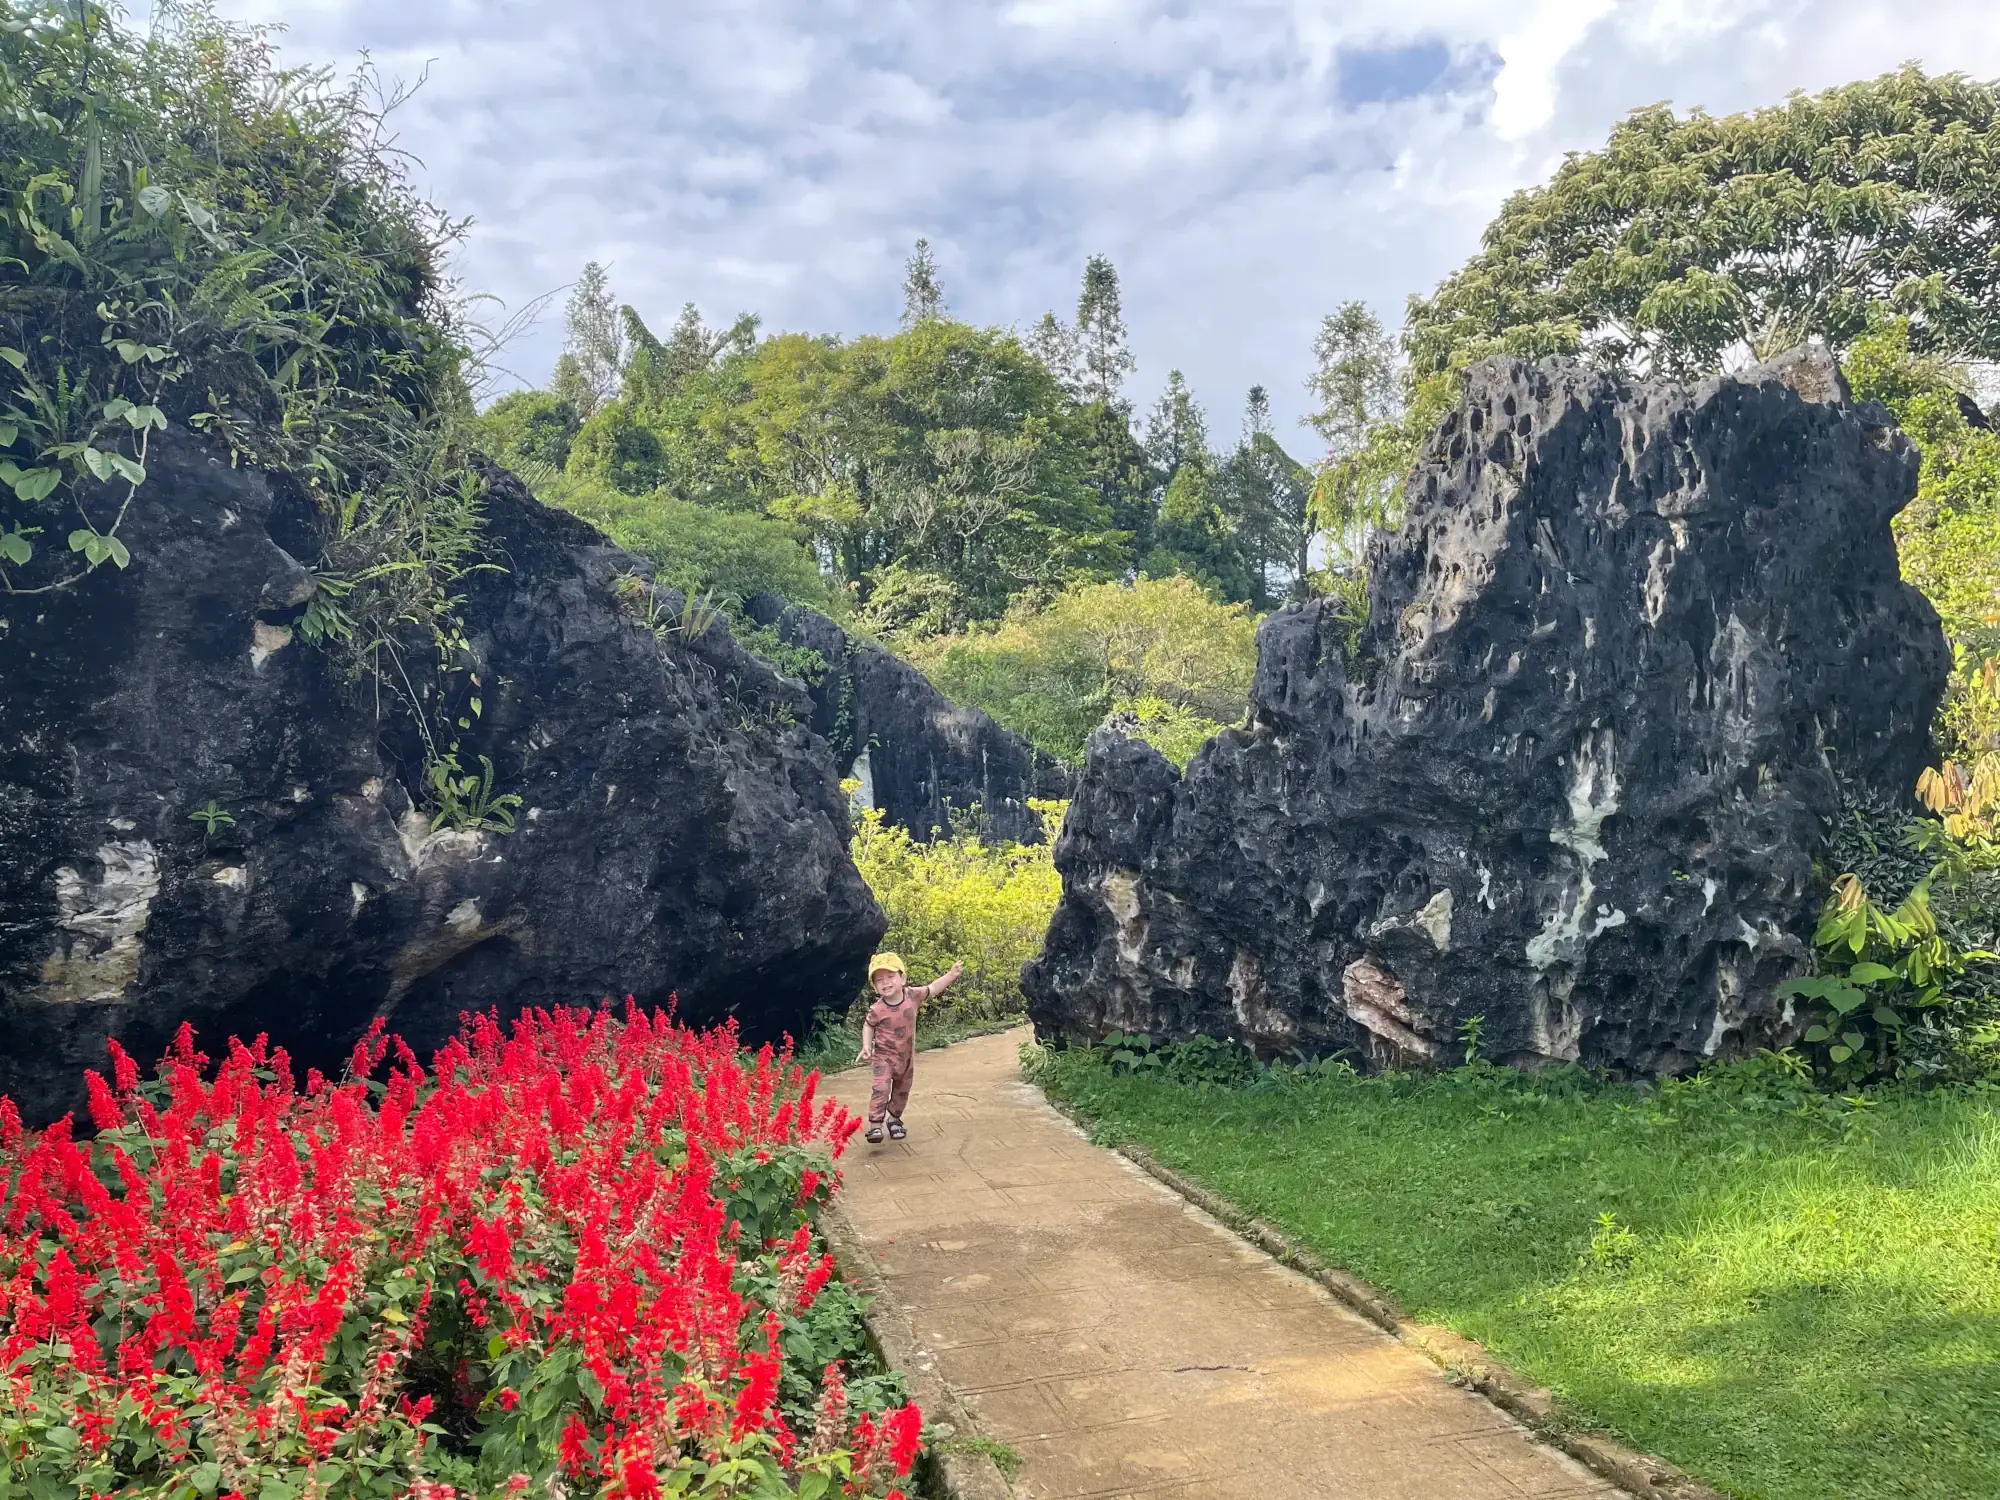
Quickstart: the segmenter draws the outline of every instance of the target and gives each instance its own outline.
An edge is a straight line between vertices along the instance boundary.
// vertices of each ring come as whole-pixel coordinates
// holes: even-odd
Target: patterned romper
[[[917,1014],[922,1000],[928,998],[928,987],[906,985],[897,1004],[878,997],[868,1010],[867,1019],[873,1031],[872,1084],[869,1114],[870,1124],[880,1124],[886,1115],[900,1119],[909,1097],[914,1072],[914,1036]]]

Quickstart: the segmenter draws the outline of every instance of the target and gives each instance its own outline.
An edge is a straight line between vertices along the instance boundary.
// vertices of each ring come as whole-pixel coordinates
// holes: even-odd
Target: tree
[[[1209,453],[1205,414],[1187,386],[1182,371],[1170,370],[1167,385],[1147,418],[1145,446],[1148,459],[1162,474],[1164,484],[1184,465],[1190,463],[1207,464]]]
[[[1084,399],[1110,405],[1119,401],[1125,376],[1136,369],[1136,361],[1126,346],[1127,329],[1122,318],[1120,283],[1114,266],[1106,256],[1094,255],[1086,263],[1078,302],[1074,338],[1082,373],[1082,392]]]
[[[1275,603],[1274,572],[1298,595],[1310,567],[1311,542],[1316,533],[1310,514],[1312,475],[1279,445],[1271,431],[1268,393],[1262,385],[1250,388],[1246,401],[1242,433],[1237,446],[1222,463],[1216,478],[1217,499],[1250,569],[1251,603],[1262,611]]]
[[[1328,533],[1335,566],[1352,568],[1370,531],[1392,521],[1401,484],[1415,453],[1405,451],[1393,422],[1402,410],[1403,392],[1394,343],[1372,311],[1361,301],[1349,301],[1324,317],[1314,345],[1315,369],[1306,384],[1319,404],[1306,420],[1326,445],[1310,504],[1315,527]]]
[[[1056,318],[1053,312],[1045,312],[1026,339],[1026,347],[1042,361],[1067,394],[1075,399],[1083,389],[1076,332]]]
[[[747,351],[755,345],[760,319],[754,314],[742,313],[728,329],[717,331],[706,326],[695,303],[685,303],[665,341],[652,334],[638,312],[628,304],[620,309],[626,352],[622,388],[643,403],[655,405],[679,394],[690,380],[708,370],[719,360]]]
[[[1664,104],[1639,110],[1615,127],[1604,150],[1570,156],[1547,185],[1514,194],[1484,234],[1484,249],[1429,297],[1412,298],[1405,337],[1417,376],[1443,372],[1490,353],[1581,353],[1606,366],[1682,379],[1714,371],[1731,358],[1764,358],[1816,334],[1840,351],[1866,331],[1877,308],[1907,317],[1912,350],[1969,359],[2000,359],[2000,86],[1951,74],[1933,77],[1913,67],[1756,111],[1717,118],[1697,110],[1682,118]]]
[[[1219,502],[1215,480],[1217,460],[1209,448],[1205,415],[1186,384],[1181,371],[1173,369],[1163,392],[1148,418],[1145,453],[1160,485],[1151,546],[1140,558],[1140,569],[1155,576],[1180,571],[1196,578],[1224,599],[1247,600],[1256,592],[1252,571]]]
[[[564,355],[558,366],[554,387],[558,397],[568,401],[585,419],[618,394],[625,347],[617,309],[612,297],[605,268],[596,261],[587,263],[572,290],[566,306],[567,339]]]
[[[903,287],[904,307],[901,322],[903,328],[912,329],[926,322],[940,320],[947,315],[946,304],[933,253],[927,239],[919,238],[907,263]]]
[[[1142,720],[1172,717],[1153,705],[1201,718],[1209,732],[1241,717],[1256,664],[1256,620],[1243,605],[1219,603],[1191,578],[1174,577],[1119,584],[1073,585],[1040,611],[1017,606],[995,627],[936,639],[908,648],[912,659],[954,700],[978,706],[1040,747],[1066,759],[1080,760],[1086,737],[1110,711],[1134,710]]]

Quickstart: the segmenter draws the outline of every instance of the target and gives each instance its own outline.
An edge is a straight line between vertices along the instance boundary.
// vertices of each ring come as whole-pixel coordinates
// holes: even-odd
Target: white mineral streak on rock
[[[1117,942],[1120,959],[1129,964],[1138,965],[1149,924],[1142,912],[1140,897],[1140,877],[1137,871],[1111,869],[1103,875],[1100,887],[1105,907],[1117,925]]]
[[[290,627],[270,625],[260,620],[253,623],[253,644],[251,654],[253,669],[260,668],[267,659],[291,644],[293,637]]]
[[[214,883],[233,890],[244,890],[248,883],[246,868],[239,866],[219,868],[211,877]]]
[[[1566,975],[1539,979],[1530,989],[1528,997],[1532,1045],[1539,1055],[1560,1061],[1573,1062],[1579,1059],[1584,1020],[1582,1008],[1573,1000],[1574,978]]]
[[[350,882],[350,891],[352,903],[350,915],[350,920],[359,915],[370,896],[369,887],[359,882]]]
[[[65,865],[55,872],[58,924],[57,945],[42,966],[39,999],[61,1003],[116,1001],[137,978],[143,950],[142,938],[161,883],[158,855],[149,841],[110,842],[96,851],[103,873],[93,882],[76,869]]]
[[[1403,915],[1379,920],[1369,928],[1369,937],[1379,937],[1390,931],[1402,929],[1421,931],[1429,937],[1437,951],[1441,953],[1449,951],[1454,900],[1451,890],[1447,887],[1433,894],[1420,909]]]
[[[1657,626],[1666,609],[1668,598],[1668,580],[1671,567],[1671,552],[1668,542],[1663,538],[1653,548],[1648,559],[1648,569],[1643,588],[1643,613],[1649,626]]]
[[[1394,975],[1365,958],[1350,963],[1342,973],[1343,1008],[1349,1017],[1399,1052],[1415,1060],[1432,1061],[1439,1054],[1436,1045],[1412,1028],[1416,1018],[1407,1005],[1404,988]]]
[[[1606,931],[1626,924],[1626,913],[1601,906],[1592,913],[1595,890],[1592,868],[1608,856],[1600,838],[1604,824],[1620,807],[1613,731],[1606,730],[1585,734],[1576,752],[1568,798],[1571,826],[1551,830],[1550,841],[1575,853],[1580,871],[1578,887],[1568,908],[1549,915],[1542,930],[1525,943],[1526,958],[1538,970],[1546,970],[1558,963],[1580,964],[1591,940]]]
[[[1235,1016],[1246,1034],[1257,1039],[1276,1042],[1289,1042],[1297,1036],[1297,1022],[1281,1009],[1269,1003],[1262,977],[1262,965],[1257,956],[1245,949],[1237,949],[1226,984]]]
[[[1716,1010],[1709,1033],[1701,1049],[1705,1056],[1714,1056],[1730,1030],[1741,1024],[1746,1017],[1741,1003],[1745,987],[1739,967],[1745,955],[1726,948],[1717,951],[1715,972]]]
[[[846,778],[859,783],[850,800],[851,806],[857,811],[874,809],[877,805],[869,750],[864,747],[853,762]]]

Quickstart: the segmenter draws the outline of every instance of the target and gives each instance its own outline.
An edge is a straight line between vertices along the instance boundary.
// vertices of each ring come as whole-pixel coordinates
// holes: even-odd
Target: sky
[[[223,15],[284,26],[283,58],[351,69],[365,52],[385,81],[422,84],[392,120],[420,188],[473,226],[456,264],[464,285],[515,309],[567,286],[589,259],[607,264],[614,292],[661,331],[690,300],[714,323],[757,311],[767,331],[888,332],[896,326],[904,261],[920,235],[933,244],[952,313],[976,323],[1030,327],[1045,310],[1072,313],[1083,260],[1101,252],[1118,266],[1137,369],[1127,393],[1144,407],[1178,367],[1206,406],[1215,439],[1233,441],[1249,386],[1268,386],[1281,441],[1309,458],[1307,378],[1318,319],[1347,298],[1364,299],[1393,328],[1409,293],[1427,291],[1477,247],[1479,232],[1510,191],[1544,180],[1567,151],[1593,148],[1629,109],[1660,101],[1729,113],[1917,62],[1932,70],[2000,77],[2000,4],[1986,0],[969,0],[220,0]],[[563,342],[559,295],[547,316],[508,348],[504,367],[527,384],[543,382]]]

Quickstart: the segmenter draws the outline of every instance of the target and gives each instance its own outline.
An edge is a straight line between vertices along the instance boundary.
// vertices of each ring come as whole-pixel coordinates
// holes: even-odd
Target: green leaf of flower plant
[[[82,456],[90,473],[100,481],[108,481],[113,472],[111,461],[112,455],[94,447],[84,448]]]
[[[1854,965],[1849,971],[1847,977],[1850,982],[1858,984],[1872,984],[1897,977],[1895,971],[1887,966],[1873,962],[1865,962]]]
[[[5,346],[0,346],[0,358],[13,366],[18,370],[25,370],[27,363],[27,355],[20,350]]]

